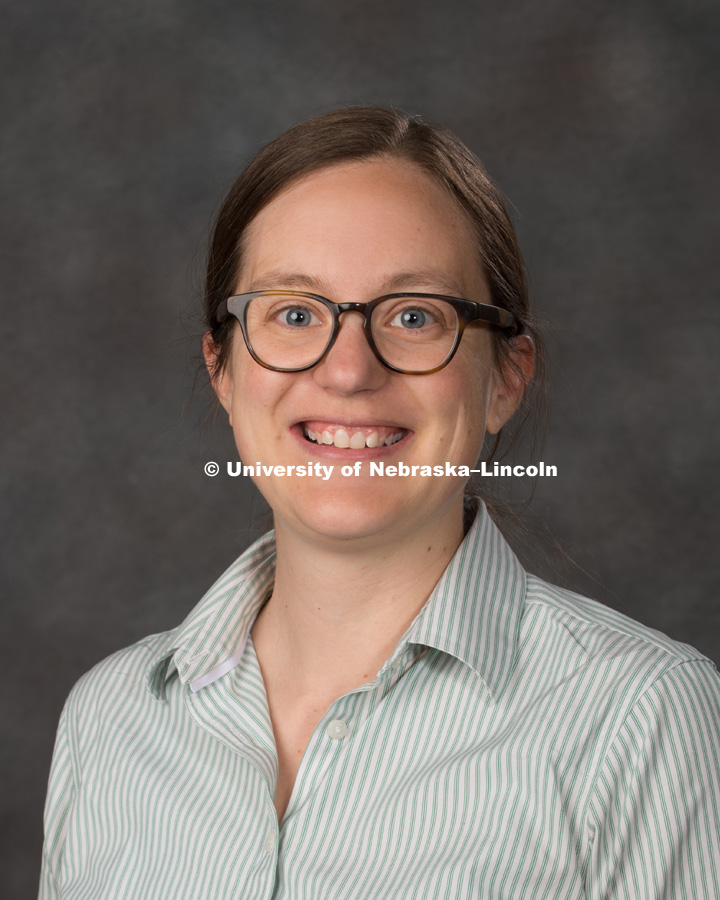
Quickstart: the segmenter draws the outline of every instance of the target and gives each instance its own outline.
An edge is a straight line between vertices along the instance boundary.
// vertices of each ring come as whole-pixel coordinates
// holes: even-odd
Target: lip
[[[398,449],[402,450],[408,446],[414,436],[414,432],[407,427],[396,422],[380,421],[369,419],[365,420],[333,417],[332,419],[316,416],[308,416],[292,424],[289,429],[292,436],[306,454],[322,459],[347,461],[360,459],[367,460],[379,459],[396,454]],[[389,446],[383,445],[372,448],[366,447],[361,449],[345,448],[338,448],[331,444],[320,444],[307,440],[303,432],[303,426],[306,422],[319,421],[346,428],[382,427],[393,428],[407,432],[400,440]]]

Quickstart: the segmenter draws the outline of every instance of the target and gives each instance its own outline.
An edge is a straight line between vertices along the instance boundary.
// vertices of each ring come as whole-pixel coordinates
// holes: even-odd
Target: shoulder
[[[528,575],[526,595],[526,613],[543,627],[555,631],[562,630],[590,655],[605,654],[615,651],[666,660],[671,665],[699,660],[710,662],[702,653],[690,645],[674,640],[663,633],[639,622],[599,602],[546,582],[536,576]]]
[[[73,688],[73,692],[84,693],[106,683],[124,679],[133,680],[142,676],[153,661],[162,653],[165,648],[170,649],[176,630],[170,630],[145,637],[133,644],[117,651],[100,661],[81,677]]]
[[[617,712],[627,714],[648,690],[661,690],[682,679],[686,690],[702,694],[709,686],[720,697],[720,681],[714,663],[692,646],[675,640],[596,601],[550,584],[530,574],[527,580],[525,612],[521,629],[521,646],[530,647],[536,665],[553,659],[552,667],[582,681],[599,702],[602,698],[615,704]]]
[[[103,722],[131,714],[153,701],[148,686],[149,673],[154,662],[162,658],[165,651],[169,654],[176,631],[172,630],[148,636],[129,646],[115,652],[99,662],[76,682],[69,694],[65,705],[64,718],[71,735],[89,737]]]

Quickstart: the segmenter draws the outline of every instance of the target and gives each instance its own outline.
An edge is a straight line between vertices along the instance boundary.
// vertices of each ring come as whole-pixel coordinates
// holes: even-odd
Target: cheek
[[[269,449],[280,441],[283,431],[283,423],[287,418],[286,411],[289,403],[288,392],[293,388],[293,375],[268,371],[255,362],[243,348],[244,354],[235,359],[233,370],[232,425],[238,449],[245,448],[245,452],[258,452],[262,448]]]
[[[475,419],[482,418],[487,409],[494,383],[493,368],[486,353],[471,352],[469,347],[454,367],[455,359],[447,368],[448,379],[443,391],[449,410],[454,408]]]
[[[466,353],[463,359],[465,366],[465,378],[468,396],[472,401],[473,407],[486,412],[494,388],[495,378],[494,350],[490,336],[485,330],[476,329],[470,333],[465,349]]]
[[[480,452],[485,438],[487,416],[493,387],[493,371],[487,360],[479,355],[466,354],[455,369],[449,366],[448,379],[443,388],[442,396],[437,398],[437,409],[443,409],[444,426],[454,437],[454,444],[461,456],[476,459]]]
[[[229,411],[230,421],[239,450],[241,442],[252,436],[256,429],[256,423],[259,419],[263,393],[260,385],[256,383],[252,369],[239,351],[235,349],[231,366],[231,388],[232,392]]]

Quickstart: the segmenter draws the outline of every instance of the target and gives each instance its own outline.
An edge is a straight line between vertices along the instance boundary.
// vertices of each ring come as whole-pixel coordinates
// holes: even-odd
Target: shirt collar
[[[165,699],[165,682],[176,671],[181,681],[192,685],[203,680],[237,654],[239,649],[243,648],[254,620],[272,588],[274,577],[276,555],[273,530],[258,540],[230,566],[211,587],[179,627],[170,632],[154,654],[147,672],[147,686],[156,699]]]
[[[388,664],[410,643],[431,647],[452,655],[473,668],[496,700],[511,674],[525,601],[526,573],[481,503],[475,520],[423,608],[402,637]],[[165,699],[165,682],[176,670],[181,681],[197,691],[225,674],[239,662],[254,620],[272,588],[275,569],[275,549],[274,532],[269,532],[253,545],[222,575],[178,628],[169,633],[155,653],[147,671],[147,686],[156,699]]]
[[[408,629],[402,641],[430,646],[454,656],[474,669],[496,700],[510,677],[516,652],[526,593],[526,572],[490,517],[484,505],[480,503],[474,522],[443,574],[426,604]]]

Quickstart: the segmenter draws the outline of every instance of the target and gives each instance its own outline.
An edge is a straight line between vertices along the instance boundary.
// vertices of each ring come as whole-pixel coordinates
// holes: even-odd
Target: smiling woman
[[[218,396],[228,413],[241,458],[271,464],[299,464],[311,459],[348,463],[358,459],[428,465],[447,463],[472,466],[479,457],[486,430],[497,433],[518,405],[532,371],[534,343],[526,333],[509,337],[515,318],[493,304],[470,221],[448,190],[417,165],[401,158],[376,158],[338,163],[296,179],[277,194],[254,218],[243,241],[243,254],[229,307],[241,321],[222,369],[216,362],[222,344],[208,332],[204,346]],[[400,549],[414,571],[408,555],[434,546],[422,567],[432,561],[445,567],[461,536],[464,481],[450,478],[393,485],[372,480],[367,470],[357,479],[342,478],[337,465],[336,475],[324,488],[298,479],[291,486],[265,482],[261,488],[274,512],[278,542],[284,541],[287,528],[323,544],[362,540],[364,549],[382,549],[384,559],[394,559]],[[488,327],[480,317],[488,309],[507,314],[507,329]],[[333,319],[333,304],[318,295],[287,291],[300,284],[341,300]],[[492,330],[502,335],[505,357],[493,353]],[[474,324],[462,333],[458,312],[466,309]],[[372,564],[377,577],[388,564]],[[438,533],[450,535],[447,543],[437,540]]]
[[[101,663],[74,687],[60,723],[48,797],[41,897],[84,898],[411,898],[642,898],[719,896],[720,683],[712,663],[695,650],[524,572],[481,502],[466,503],[467,471],[477,463],[487,434],[499,436],[543,371],[541,342],[529,309],[522,262],[502,196],[473,156],[452,134],[399,112],[375,107],[341,110],[301,124],[263,149],[236,181],[219,215],[209,254],[204,352],[213,387],[228,417],[240,453],[273,511],[275,529],[238,558],[176,630],[149,638]],[[376,475],[426,470],[447,472],[436,477]],[[323,477],[285,476],[302,470],[323,471]]]

